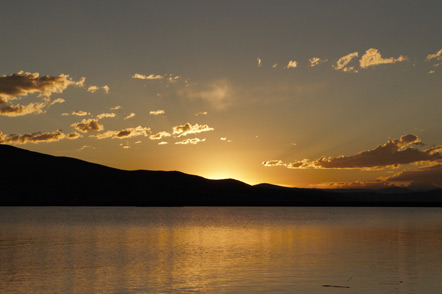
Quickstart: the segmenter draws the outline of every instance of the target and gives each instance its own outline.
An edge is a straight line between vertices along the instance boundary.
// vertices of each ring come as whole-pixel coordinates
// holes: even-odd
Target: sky
[[[213,179],[234,178],[250,184],[267,183],[293,187],[340,188],[385,188],[395,186],[419,188],[442,187],[442,32],[442,1],[262,1],[258,0],[226,1],[10,1],[3,3],[0,12],[0,54],[0,143],[58,156],[69,156],[121,169],[176,170]]]

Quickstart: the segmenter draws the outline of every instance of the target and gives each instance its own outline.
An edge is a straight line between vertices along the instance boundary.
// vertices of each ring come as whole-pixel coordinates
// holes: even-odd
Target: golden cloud
[[[296,68],[298,64],[298,62],[293,60],[293,62],[291,59],[286,67],[289,68]]]
[[[114,113],[102,113],[98,115],[97,116],[98,119],[108,118],[112,118],[116,116],[116,114]]]
[[[310,67],[314,67],[319,65],[328,61],[328,59],[323,59],[316,57],[314,57],[309,59]]]
[[[143,136],[148,137],[151,133],[150,128],[138,126],[139,127],[133,128],[127,128],[122,130],[116,131],[105,131],[107,132],[89,136],[99,139],[111,138],[114,139],[124,139],[139,136]]]
[[[197,123],[194,125],[189,124],[191,123],[187,123],[183,125],[174,126],[173,129],[173,134],[179,136],[177,137],[187,136],[188,134],[192,134],[210,131],[211,131],[215,130],[207,125],[200,125]]]
[[[155,74],[145,75],[136,73],[131,77],[135,79],[139,79],[156,80],[162,79],[166,76],[164,75],[159,75]]]
[[[156,115],[154,116],[158,115],[165,114],[165,111],[161,109],[160,110],[150,111],[149,114],[152,115]]]
[[[78,132],[74,132],[67,134],[64,133],[60,130],[53,132],[46,132],[44,133],[40,132],[20,134],[12,134],[8,135],[4,134],[0,131],[0,144],[22,144],[31,143],[54,142],[59,141],[63,139],[77,139],[82,136]]]
[[[365,54],[361,57],[360,61],[360,67],[362,68],[366,68],[371,66],[375,66],[383,64],[391,64],[399,62],[407,61],[408,59],[409,58],[401,55],[397,58],[389,57],[391,58],[382,58],[381,54],[380,54],[378,49],[376,49],[372,48],[367,50]]]
[[[61,98],[54,100],[51,104],[50,97],[53,93],[61,93],[70,85],[82,87],[86,78],[82,78],[78,81],[73,81],[68,75],[62,74],[55,76],[44,75],[40,77],[39,73],[32,73],[20,71],[16,74],[0,76],[0,115],[11,116],[9,117],[20,116],[30,114],[36,114],[43,113],[46,107],[48,107],[56,103],[60,103],[62,99]],[[26,105],[16,104],[12,104],[11,102],[34,93],[38,94],[38,97],[41,97],[43,101],[38,103],[30,103]]]
[[[442,49],[437,52],[433,54],[429,54],[426,58],[427,61],[434,59],[438,60],[442,60]]]
[[[358,52],[354,52],[349,54],[348,54],[340,58],[334,66],[333,64],[333,68],[336,70],[340,70],[346,72],[352,72],[356,73],[359,71],[353,67],[355,66],[347,66],[353,59],[358,57],[359,56]]]
[[[88,132],[99,131],[103,130],[103,125],[101,125],[97,119],[84,119],[80,122],[70,125],[79,131],[84,133]]]
[[[165,137],[169,137],[172,135],[169,133],[164,131],[160,131],[162,132],[159,132],[155,134],[150,135],[149,138],[152,140],[159,140]]]
[[[88,92],[94,93],[98,90],[102,89],[106,94],[108,94],[110,89],[107,85],[101,87],[95,86],[89,86],[87,89]]]
[[[423,145],[417,136],[409,134],[403,136],[399,139],[388,140],[390,141],[373,149],[361,152],[354,155],[347,156],[331,157],[327,158],[323,157],[313,161],[306,159],[286,164],[275,160],[262,163],[266,166],[273,166],[282,165],[288,168],[297,169],[315,168],[322,169],[381,169],[389,167],[398,167],[401,165],[413,163],[434,163],[442,160],[442,146],[435,146],[422,150],[415,147]]]
[[[186,139],[182,141],[176,142],[174,143],[176,144],[180,144],[184,145],[191,144],[196,145],[196,144],[201,142],[205,142],[206,139],[193,138],[191,139]]]
[[[125,120],[135,117],[135,113],[132,113],[128,115],[123,119]]]

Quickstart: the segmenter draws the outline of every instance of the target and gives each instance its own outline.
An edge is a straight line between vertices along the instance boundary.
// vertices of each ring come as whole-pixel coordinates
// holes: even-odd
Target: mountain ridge
[[[106,166],[70,157],[50,155],[27,150],[8,145],[0,144],[0,156],[4,173],[0,178],[0,185],[2,192],[0,198],[0,205],[67,205],[164,206],[442,206],[442,189],[423,192],[415,192],[401,189],[385,191],[363,190],[331,190],[292,188],[263,183],[253,186],[234,179],[211,180],[200,176],[188,174],[178,171],[125,170]]]

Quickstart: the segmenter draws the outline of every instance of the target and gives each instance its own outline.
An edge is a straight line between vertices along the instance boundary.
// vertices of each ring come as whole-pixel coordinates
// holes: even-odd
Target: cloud
[[[49,104],[51,106],[55,104],[61,104],[65,102],[66,101],[62,98],[58,98],[54,100]]]
[[[221,137],[220,140],[223,141],[230,143],[232,141],[226,138],[228,137]]]
[[[199,116],[206,115],[209,113],[205,111],[203,112],[199,112],[195,113],[195,116]]]
[[[82,136],[75,132],[67,134],[63,133],[62,130],[58,130],[54,132],[46,132],[44,133],[40,132],[21,134],[12,134],[8,135],[4,134],[0,131],[0,144],[24,144],[31,143],[54,142],[59,141],[63,139],[77,139]]]
[[[113,107],[109,108],[112,110],[118,110],[122,108],[122,107],[118,105]]]
[[[334,66],[333,64],[333,68],[336,70],[340,70],[346,72],[352,72],[356,73],[359,71],[353,67],[355,66],[351,66],[349,67],[347,66],[353,59],[358,57],[359,56],[358,52],[354,52],[349,54],[348,54],[340,58]]]
[[[293,60],[293,62],[291,59],[286,67],[289,68],[296,68],[298,64],[298,62]]]
[[[156,115],[154,116],[158,115],[165,114],[165,111],[161,109],[160,110],[150,111],[149,114],[152,115]]]
[[[136,73],[131,77],[135,79],[139,79],[156,80],[162,79],[167,75],[161,75],[155,74],[145,75]]]
[[[428,74],[434,74],[436,72],[434,70],[430,70],[429,72],[428,70]]]
[[[72,115],[79,116],[84,116],[88,115],[88,112],[83,111],[79,110],[76,110],[72,112]]]
[[[161,141],[163,142],[159,142],[158,145],[167,145],[168,143],[169,142]]]
[[[328,59],[323,59],[316,57],[314,57],[309,59],[310,67],[314,67],[319,65],[328,61]]]
[[[94,86],[89,86],[87,89],[88,92],[95,93],[97,90],[102,89],[107,95],[109,92],[110,88],[106,85],[102,87]]]
[[[79,131],[84,133],[88,132],[99,131],[103,130],[103,125],[101,125],[97,119],[84,119],[80,122],[70,125]]]
[[[148,137],[151,133],[150,128],[138,126],[139,127],[133,128],[127,128],[122,130],[116,131],[105,131],[107,132],[89,136],[99,139],[111,138],[114,139],[124,139],[132,137],[141,136],[143,136]]]
[[[269,160],[271,161],[266,161],[262,162],[262,166],[263,165],[267,167],[274,166],[286,166],[286,164],[285,164],[280,160]]]
[[[135,117],[135,113],[132,113],[128,115],[123,119],[125,120]]]
[[[288,168],[297,169],[313,168],[324,169],[381,169],[393,167],[398,167],[401,165],[413,163],[434,163],[442,160],[442,146],[435,146],[422,150],[415,147],[423,145],[417,136],[409,134],[403,136],[399,139],[388,140],[390,141],[373,149],[361,152],[354,155],[329,158],[322,157],[313,161],[306,159],[286,164],[279,163],[278,165],[284,165]],[[264,164],[266,166],[273,166],[270,164]]]
[[[108,118],[112,118],[116,116],[116,114],[114,113],[102,113],[98,115],[97,116],[98,119]]]
[[[272,65],[272,68],[276,69],[277,67],[278,69],[278,64],[276,63]]]
[[[47,102],[35,103],[30,103],[26,105],[13,105],[5,102],[0,99],[0,115],[11,117],[24,116],[22,115],[33,114],[38,114],[43,113],[45,108],[48,104]]]
[[[262,67],[262,59],[258,57],[257,60],[257,67]]]
[[[207,139],[191,138],[193,139],[186,139],[182,141],[176,142],[173,144],[180,144],[184,145],[188,144],[192,144],[194,145],[201,142],[203,142]]]
[[[76,150],[79,151],[87,149],[95,149],[95,147],[87,145],[83,145],[83,146]]]
[[[407,187],[420,188],[424,188],[435,187],[442,188],[442,164],[438,164],[428,167],[424,167],[416,169],[407,169],[386,179],[386,182],[394,183],[406,183]]]
[[[187,136],[188,134],[192,134],[210,131],[211,131],[215,130],[207,125],[200,125],[196,123],[193,127],[190,123],[187,123],[183,125],[174,126],[173,129],[173,134],[179,136],[177,137]]]
[[[376,49],[372,48],[367,50],[365,54],[361,57],[360,61],[360,67],[363,68],[367,68],[371,66],[376,66],[382,64],[391,64],[399,62],[407,61],[408,59],[409,58],[401,55],[397,58],[389,57],[391,58],[382,58],[381,54],[380,54],[378,49]]]
[[[159,132],[155,134],[150,135],[149,139],[150,138],[152,140],[159,140],[165,137],[170,137],[171,135],[171,134],[165,131],[160,131],[162,132]]]
[[[434,59],[438,60],[442,60],[442,49],[437,52],[433,54],[429,54],[426,58],[427,61]]]
[[[173,74],[169,74],[168,81],[172,83],[176,82],[177,80],[181,78],[180,76],[176,75],[174,76]]]
[[[335,188],[342,189],[383,189],[391,187],[399,186],[420,189],[442,188],[442,164],[437,164],[427,167],[422,167],[415,169],[406,169],[392,176],[385,178],[379,178],[375,180],[369,181],[339,182],[323,183],[315,186],[316,188],[335,189]]]
[[[212,105],[212,107],[219,109],[224,109],[231,105],[232,99],[232,88],[229,83],[225,80],[218,80],[200,88],[196,86],[190,86],[180,91],[180,94],[189,99],[194,100],[202,100],[207,102]]]
[[[40,77],[39,73],[32,73],[20,71],[16,74],[6,75],[0,75],[0,115],[8,116],[12,117],[30,114],[39,114],[45,112],[45,108],[57,103],[61,103],[61,98],[56,99],[51,104],[50,97],[53,93],[61,93],[70,85],[82,87],[86,78],[82,78],[78,81],[74,81],[68,76],[70,75],[61,74],[57,76],[50,76],[48,75]],[[41,97],[43,101],[38,103],[30,103],[26,105],[16,104],[12,104],[11,101],[15,101],[34,93]]]

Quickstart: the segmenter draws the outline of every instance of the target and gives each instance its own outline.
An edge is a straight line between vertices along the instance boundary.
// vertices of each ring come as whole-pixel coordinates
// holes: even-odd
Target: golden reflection
[[[245,288],[250,294],[261,291],[291,293],[298,291],[304,293],[320,293],[322,284],[350,286],[356,293],[404,293],[400,287],[410,290],[427,289],[430,294],[431,287],[418,282],[424,277],[433,281],[439,281],[434,277],[442,271],[441,259],[442,233],[439,219],[429,219],[421,225],[406,219],[399,221],[378,216],[375,220],[354,221],[344,223],[318,220],[317,210],[313,209],[307,222],[300,215],[304,210],[275,208],[274,213],[284,211],[278,217],[268,209],[232,208],[159,209],[141,210],[148,212],[130,220],[146,220],[139,222],[110,221],[100,222],[95,219],[87,225],[40,225],[10,227],[6,225],[0,227],[1,262],[0,281],[5,293],[157,293],[224,292],[243,293]]]

